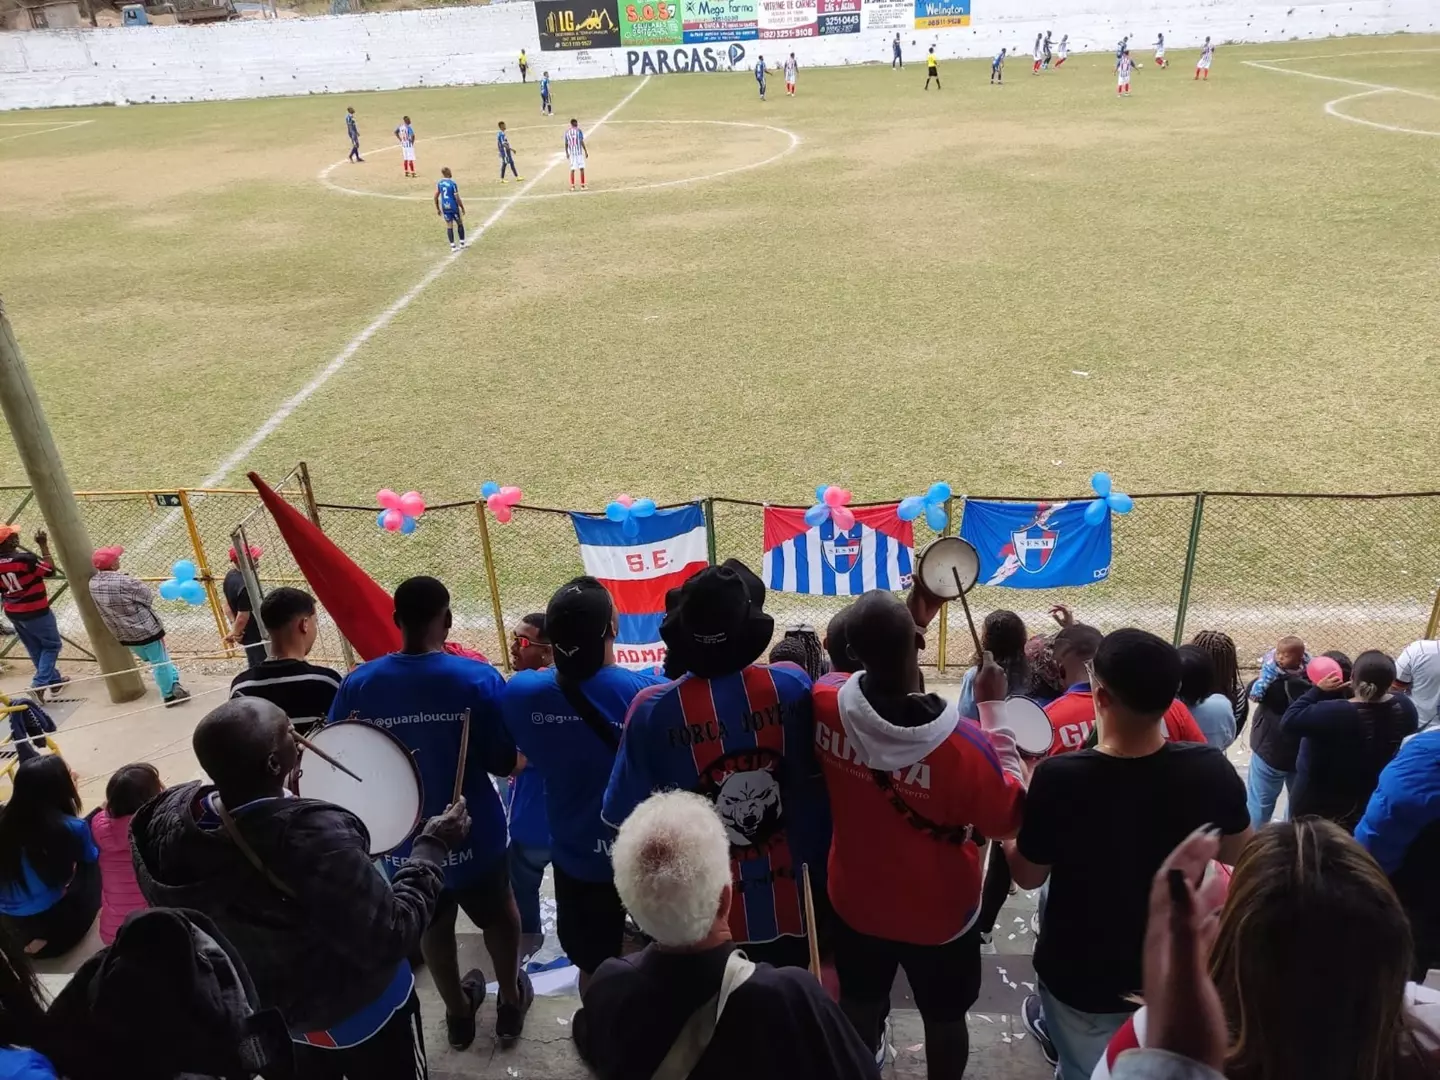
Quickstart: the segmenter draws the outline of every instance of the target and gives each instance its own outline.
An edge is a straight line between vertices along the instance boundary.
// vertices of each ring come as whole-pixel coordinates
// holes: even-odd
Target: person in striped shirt
[[[585,142],[584,133],[579,127],[576,119],[572,118],[564,138],[565,151],[570,163],[570,191],[576,190],[575,179],[578,170],[581,190],[586,190],[586,164],[588,157],[588,147]]]
[[[1123,96],[1130,96],[1130,75],[1133,67],[1133,63],[1128,48],[1121,55],[1116,64],[1117,84],[1117,94]]]
[[[1202,78],[1202,71],[1204,80],[1208,82],[1208,75],[1213,59],[1214,47],[1208,35],[1205,40],[1201,56],[1197,64],[1194,78],[1198,80]]]
[[[396,128],[394,133],[401,148],[403,172],[408,177],[415,177],[415,133],[409,116],[403,116],[401,125]]]
[[[55,576],[55,561],[48,547],[48,537],[45,531],[36,531],[34,538],[40,552],[38,556],[20,546],[20,529],[8,524],[0,526],[0,604],[35,666],[32,684],[42,698],[45,688],[56,688],[68,681],[57,669],[56,664],[63,642],[53,613],[43,579]]]

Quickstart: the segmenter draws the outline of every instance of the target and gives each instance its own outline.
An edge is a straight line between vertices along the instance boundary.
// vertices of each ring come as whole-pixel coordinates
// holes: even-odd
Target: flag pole
[[[504,670],[508,676],[513,673],[509,650],[505,637],[506,633],[492,548],[485,513],[485,502],[477,501],[475,505],[483,555],[496,627],[498,646]]]

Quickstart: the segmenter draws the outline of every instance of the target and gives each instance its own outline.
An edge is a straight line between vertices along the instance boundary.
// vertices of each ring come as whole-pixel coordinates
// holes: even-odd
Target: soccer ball
[[[1144,66],[1143,62],[1138,61],[1134,64],[1136,68],[1143,68]]]

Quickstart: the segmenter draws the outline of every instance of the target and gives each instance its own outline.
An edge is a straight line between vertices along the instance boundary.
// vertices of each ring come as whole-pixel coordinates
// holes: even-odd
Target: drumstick
[[[809,955],[809,969],[818,980],[822,980],[813,894],[808,863],[802,865],[802,887],[807,929],[807,940]]]
[[[304,737],[295,734],[295,741],[317,755],[321,759],[352,778],[358,782],[363,782],[363,778],[348,768],[335,758]]]
[[[975,646],[977,660],[983,656],[983,651],[968,603],[963,585],[957,568],[952,566],[952,570],[962,606]]]
[[[467,707],[462,716],[462,726],[457,770],[453,788],[452,805],[459,801],[463,793],[463,787],[470,735],[471,719],[470,711]]]

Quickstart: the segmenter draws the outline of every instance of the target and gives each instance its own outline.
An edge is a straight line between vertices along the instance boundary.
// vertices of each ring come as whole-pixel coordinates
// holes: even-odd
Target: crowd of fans
[[[1102,632],[1056,606],[1048,632],[1033,635],[1015,612],[992,611],[955,700],[927,691],[918,659],[942,603],[922,590],[863,594],[817,634],[803,627],[776,638],[761,579],[734,559],[699,572],[667,597],[662,669],[635,671],[615,663],[616,607],[600,581],[576,577],[511,632],[512,679],[453,641],[449,591],[433,577],[409,578],[393,594],[402,648],[343,675],[310,662],[317,606],[302,590],[275,588],[235,637],[262,623],[269,641],[193,733],[194,753],[209,780],[166,789],[152,765],[121,768],[88,819],[64,760],[48,753],[20,763],[0,827],[0,1076],[108,1077],[121,1053],[139,1077],[191,1075],[370,1079],[428,1075],[414,968],[424,960],[444,1005],[446,1041],[458,1051],[473,1043],[488,980],[496,984],[495,1036],[503,1047],[522,1037],[534,993],[525,961],[543,942],[539,884],[553,873],[559,945],[577,968],[582,1005],[571,1027],[578,1052],[602,1078],[875,1077],[886,1059],[892,986],[903,968],[922,1022],[929,1077],[961,1077],[970,1053],[967,1023],[999,909],[1013,888],[1039,891],[1034,990],[1023,1018],[1059,1077],[1400,1080],[1440,1075],[1440,995],[1418,986],[1440,951],[1440,647],[1421,641],[1401,653],[1310,654],[1300,638],[1282,637],[1246,685],[1231,638],[1208,630],[1180,649],[1141,629]],[[302,734],[347,719],[380,726],[410,750],[423,785],[422,823],[411,843],[375,859],[365,826],[349,809],[296,795]],[[103,948],[46,1012],[29,963],[72,950],[99,914]],[[1053,731],[1047,753],[1022,755],[1008,722],[1010,697],[1040,703]],[[460,972],[455,926],[461,910],[481,930],[491,969]],[[1246,782],[1224,753],[1249,721],[1253,757]],[[119,550],[103,549],[95,567],[119,576]],[[1288,789],[1289,821],[1272,822],[1281,789]],[[101,590],[143,608],[121,581]],[[136,651],[164,640],[145,624]],[[832,994],[810,972],[833,969]]]

